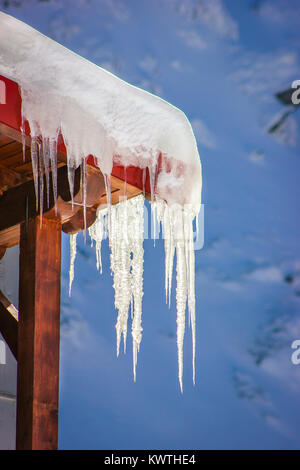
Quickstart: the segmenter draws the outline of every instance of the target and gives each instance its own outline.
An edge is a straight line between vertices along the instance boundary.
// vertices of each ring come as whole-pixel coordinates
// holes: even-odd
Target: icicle
[[[175,250],[174,241],[173,228],[170,216],[169,208],[166,204],[163,216],[163,225],[165,253],[165,281],[166,301],[170,309],[171,301],[171,296],[172,278],[173,270],[174,254]]]
[[[39,188],[40,208],[40,227],[42,227],[43,208],[44,204],[44,173],[42,153],[41,143],[39,141],[38,144],[38,150],[39,170]]]
[[[107,205],[108,209],[108,226],[109,234],[111,231],[111,209],[112,205],[111,200],[111,186],[110,175],[104,174],[104,180],[106,192]],[[111,238],[109,238],[109,244],[111,244]]]
[[[49,169],[50,160],[49,153],[49,139],[43,137],[42,142],[42,149],[43,163],[45,172],[46,180],[47,203],[47,205],[48,209],[49,208],[50,202],[50,185],[49,178],[50,180]]]
[[[177,246],[177,251],[176,249],[177,257],[176,271],[177,273],[176,278],[177,282],[176,291],[177,317],[177,338],[178,360],[178,374],[181,392],[183,392],[183,386],[182,382],[183,372],[183,344],[185,329],[185,320],[186,298],[186,270],[184,246]]]
[[[21,111],[22,117],[21,133],[22,137],[22,147],[23,159],[23,163],[25,163],[26,159],[26,142],[25,125],[25,119],[23,115],[23,110]]]
[[[97,269],[102,275],[102,268],[101,249],[102,241],[105,237],[107,232],[107,209],[103,209],[98,211],[97,218],[94,224],[89,227],[88,231],[91,238],[92,242],[95,241],[96,259],[96,263]]]
[[[188,275],[187,273],[188,289],[188,299],[189,321],[192,331],[193,365],[193,382],[195,385],[195,356],[196,334],[196,325],[195,302],[195,258],[194,251],[193,228],[193,222],[194,214],[186,210],[184,211],[185,221],[184,220],[185,228],[185,239],[187,260]]]
[[[57,215],[57,140],[55,139],[50,139],[49,142],[49,156],[51,164],[52,180],[53,193],[55,206],[55,212]]]
[[[87,168],[86,159],[83,159],[81,167],[81,198],[83,202],[84,222],[84,239],[86,243],[86,210],[87,190]]]
[[[155,190],[155,177],[156,167],[155,163],[152,162],[150,166],[148,166],[149,176],[150,184],[150,188],[151,202],[155,201],[154,200]]]
[[[131,311],[132,324],[131,329],[133,344],[133,370],[134,380],[136,380],[137,357],[142,337],[142,308],[143,286],[143,211],[144,199],[142,195],[112,206],[108,204],[106,210],[98,211],[96,223],[89,229],[90,238],[96,242],[97,269],[102,271],[101,254],[101,244],[105,234],[109,232],[111,252],[111,268],[115,293],[115,306],[118,312],[116,325],[117,355],[119,355],[122,337],[124,345],[124,353],[126,349],[126,343],[129,311]],[[187,307],[192,336],[193,383],[195,383],[195,292],[193,224],[194,211],[188,207],[175,204],[171,206],[164,201],[157,199],[150,205],[155,223],[162,226],[165,250],[165,283],[166,301],[170,307],[173,268],[175,253],[176,252],[176,285],[178,376],[181,393],[183,390],[183,346],[185,331],[185,312]],[[109,212],[112,220],[108,222]],[[108,190],[108,182],[106,178],[107,192]]]
[[[77,233],[70,235],[70,260],[69,279],[69,296],[71,296],[71,291],[72,285],[74,278],[74,267],[77,249]]]
[[[143,192],[144,198],[145,196],[145,191],[146,175],[146,168],[143,168],[142,178]]]
[[[73,210],[74,204],[74,199],[73,201],[74,193],[74,187],[75,171],[75,167],[73,163],[68,162],[68,178],[70,193],[71,194],[72,208]]]
[[[129,311],[131,310],[132,325],[131,330],[133,342],[133,370],[134,380],[136,380],[136,375],[137,357],[142,337],[142,308],[143,286],[143,241],[144,219],[144,197],[141,195],[129,200],[125,200],[114,206],[109,205],[106,209],[98,212],[96,222],[89,229],[89,233],[91,237],[96,243],[96,248],[97,268],[102,270],[101,261],[101,243],[107,230],[109,231],[110,244],[111,250],[111,269],[113,277],[113,285],[115,292],[115,306],[118,312],[116,326],[117,354],[119,356],[121,340],[123,336],[124,352],[126,352],[126,342],[127,336]],[[106,182],[108,195],[111,192],[107,180]],[[110,213],[111,217],[110,223],[108,219]]]
[[[130,250],[128,244],[128,231],[127,202],[126,200],[111,208],[111,225],[110,230],[111,258],[111,268],[114,280],[113,286],[115,291],[115,306],[118,311],[117,324],[116,322],[117,345],[117,356],[119,354],[120,343],[123,334],[124,350],[126,352],[127,325],[128,313],[132,295],[130,283]]]
[[[156,210],[157,221],[162,224],[165,248],[165,283],[166,299],[170,305],[173,265],[175,250],[177,259],[176,266],[176,278],[177,282],[176,291],[177,319],[177,337],[178,359],[178,370],[180,389],[183,390],[182,378],[183,374],[183,344],[185,328],[185,316],[186,304],[188,303],[189,322],[192,330],[192,343],[193,383],[195,383],[195,301],[194,272],[195,268],[193,238],[193,226],[194,212],[186,206],[183,207],[178,205],[169,206],[164,201],[158,200],[154,203]]]
[[[143,255],[144,257],[143,242],[144,219],[143,216],[144,200],[143,196],[138,198],[133,198],[130,202],[132,211],[129,215],[131,218],[129,228],[132,231],[130,235],[132,258],[132,267],[131,276],[133,307],[132,334],[133,342],[133,363],[134,381],[136,381],[136,373],[137,357],[139,350],[142,337],[142,308],[143,286]]]
[[[159,222],[160,218],[158,216],[157,212],[160,206],[159,205],[156,200],[151,202],[151,220],[153,231],[153,244],[155,248],[155,246],[157,235],[159,238],[160,228]]]
[[[124,170],[124,197],[127,198],[127,168],[125,165]]]
[[[33,174],[35,191],[36,201],[36,209],[38,212],[39,196],[39,162],[38,145],[37,138],[33,137],[32,136],[31,145],[31,155]]]

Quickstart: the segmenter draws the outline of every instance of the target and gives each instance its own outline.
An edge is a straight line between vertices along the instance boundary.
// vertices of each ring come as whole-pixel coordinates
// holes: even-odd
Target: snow
[[[201,199],[201,166],[195,138],[190,124],[184,113],[160,98],[129,84],[103,69],[84,59],[20,21],[0,11],[0,51],[1,73],[18,83],[21,89],[23,118],[28,120],[32,137],[43,137],[46,148],[43,154],[47,153],[47,146],[50,141],[56,141],[60,131],[66,145],[70,168],[79,166],[84,158],[91,154],[95,157],[99,167],[104,174],[110,175],[115,157],[125,166],[132,165],[149,169],[152,176],[160,153],[167,158],[170,164],[159,173],[156,190],[158,195],[169,203],[192,204],[195,215],[199,210]]]
[[[149,169],[152,203],[156,210],[157,218],[162,225],[165,241],[165,269],[166,299],[170,298],[174,254],[177,260],[176,269],[177,336],[179,381],[182,392],[183,360],[183,344],[185,329],[185,312],[187,303],[193,339],[193,379],[195,383],[195,312],[193,220],[199,213],[201,202],[201,165],[196,142],[190,123],[183,112],[160,98],[127,83],[101,68],[89,62],[28,26],[12,17],[0,12],[0,49],[1,73],[19,84],[22,98],[22,132],[25,120],[29,123],[32,138],[31,151],[37,206],[42,214],[45,172],[47,197],[49,204],[50,167],[52,171],[53,192],[57,196],[57,167],[56,154],[58,135],[62,135],[67,151],[69,184],[72,195],[75,169],[81,164],[81,184],[84,207],[86,199],[86,157],[93,155],[98,166],[104,175],[108,204],[106,213],[99,213],[95,226],[90,229],[90,236],[96,243],[97,268],[101,269],[101,243],[106,229],[108,229],[111,249],[111,270],[114,278],[115,304],[118,314],[116,326],[118,355],[122,335],[126,349],[128,313],[131,309],[133,349],[133,374],[136,381],[137,356],[142,336],[143,256],[143,226],[144,196],[121,202],[115,208],[110,205],[110,176],[114,161],[126,166],[133,165],[144,170]],[[70,260],[69,295],[72,286],[76,253],[76,235],[72,235],[70,241]],[[156,179],[156,167],[162,155],[162,167]]]

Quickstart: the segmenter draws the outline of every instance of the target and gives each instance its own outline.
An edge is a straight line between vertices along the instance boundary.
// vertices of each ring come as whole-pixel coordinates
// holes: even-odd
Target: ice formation
[[[174,254],[177,260],[176,269],[177,335],[179,374],[180,385],[182,390],[182,357],[186,303],[188,308],[193,340],[193,364],[195,356],[195,303],[194,278],[193,221],[199,211],[201,203],[201,164],[194,135],[190,124],[183,112],[160,98],[127,83],[110,73],[75,54],[32,28],[8,15],[0,12],[0,73],[18,83],[22,99],[22,132],[28,122],[32,139],[31,153],[37,201],[41,208],[45,189],[42,174],[46,174],[46,190],[48,196],[50,183],[49,172],[52,172],[53,191],[56,196],[57,141],[60,135],[63,139],[67,152],[69,185],[72,193],[75,169],[81,164],[83,202],[86,196],[86,158],[92,154],[105,179],[108,207],[106,214],[100,211],[95,225],[89,231],[96,244],[97,266],[101,270],[101,243],[105,229],[109,231],[111,254],[111,269],[114,277],[115,305],[118,311],[117,329],[117,352],[122,338],[126,342],[128,312],[131,308],[132,325],[134,376],[136,372],[136,360],[142,333],[141,323],[143,287],[142,196],[110,208],[110,175],[115,161],[126,167],[132,165],[149,171],[152,204],[162,225],[165,241],[165,262],[166,298],[170,299]],[[76,252],[76,237],[72,236],[71,242],[70,291],[74,274],[74,264]],[[162,164],[158,172],[158,159]]]
[[[137,354],[139,349],[142,336],[142,308],[143,286],[143,253],[144,209],[144,196],[137,196],[136,198],[123,201],[116,205],[111,207],[111,228],[109,233],[111,248],[111,269],[114,281],[113,285],[115,292],[115,306],[118,312],[118,316],[116,325],[117,341],[117,356],[119,353],[122,334],[123,336],[124,352],[126,352],[126,346],[128,315],[131,309],[132,326],[133,354],[133,361],[134,381],[136,377]],[[101,243],[108,229],[108,210],[99,210],[96,222],[89,229],[90,238],[96,243],[97,268],[102,271],[101,254]]]
[[[140,195],[132,199],[125,200],[116,205],[111,207],[111,226],[109,235],[111,246],[111,270],[114,278],[115,300],[115,306],[118,311],[118,316],[116,325],[117,339],[117,355],[119,355],[120,343],[123,334],[124,352],[126,351],[126,344],[128,317],[130,310],[132,319],[133,361],[134,381],[136,377],[137,356],[142,336],[142,307],[143,285],[143,238],[144,216],[144,197]],[[156,199],[152,204],[153,213],[155,218],[162,226],[165,249],[165,282],[166,302],[170,305],[171,292],[174,257],[176,252],[176,272],[177,336],[179,380],[181,392],[183,388],[182,380],[183,370],[183,343],[185,328],[185,318],[186,304],[188,304],[189,320],[192,330],[193,352],[193,380],[195,384],[195,327],[196,323],[195,308],[194,269],[193,213],[189,210],[188,206],[181,206],[177,204],[169,205],[163,200]],[[98,210],[96,222],[88,229],[93,244],[95,242],[97,264],[97,269],[102,271],[101,252],[101,243],[109,232],[108,221],[108,209]],[[74,277],[74,243],[73,238],[70,242],[71,265],[70,270],[70,283]]]
[[[178,369],[180,387],[182,392],[183,387],[182,383],[183,367],[183,344],[185,328],[185,318],[186,304],[188,303],[189,320],[192,330],[193,354],[193,381],[195,384],[195,328],[196,324],[195,307],[195,290],[194,285],[195,281],[194,277],[195,267],[194,254],[193,223],[194,215],[187,206],[181,206],[177,204],[169,205],[159,199],[155,204],[156,206],[157,219],[162,225],[165,248],[165,281],[166,301],[170,303],[171,290],[174,255],[176,250],[176,294],[177,316],[177,337],[178,359]]]
[[[70,260],[69,279],[69,296],[71,295],[71,291],[72,285],[74,278],[74,267],[76,255],[77,247],[76,243],[77,237],[78,234],[76,233],[70,235]]]

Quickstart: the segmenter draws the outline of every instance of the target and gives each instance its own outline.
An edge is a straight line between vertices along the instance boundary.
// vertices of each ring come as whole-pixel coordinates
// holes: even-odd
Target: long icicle
[[[44,166],[42,154],[42,143],[38,142],[38,150],[39,170],[39,190],[40,208],[39,206],[40,212],[40,227],[42,227],[42,223],[44,204]]]
[[[39,201],[39,160],[38,145],[37,138],[33,137],[32,136],[31,143],[31,156],[33,173],[34,185],[35,189],[36,205],[36,211],[38,211]]]
[[[108,229],[107,224],[107,212],[108,214],[107,208],[98,211],[97,218],[94,224],[88,228],[89,235],[93,245],[93,241],[95,241],[96,259],[96,266],[98,271],[102,274],[102,263],[101,250],[102,240],[106,237]]]
[[[69,279],[69,296],[71,296],[72,282],[73,284],[74,276],[74,268],[77,250],[77,233],[73,234],[70,234],[70,260]]]
[[[194,272],[195,268],[193,238],[193,226],[194,212],[187,206],[174,205],[172,206],[167,205],[164,201],[157,200],[154,202],[158,223],[162,224],[165,248],[165,282],[166,300],[170,305],[173,265],[174,256],[176,250],[176,279],[177,283],[176,290],[177,324],[178,371],[180,388],[183,391],[183,344],[185,329],[185,316],[186,304],[188,304],[189,321],[192,331],[192,343],[193,383],[195,383],[195,340],[196,336],[195,329],[196,325],[195,314],[195,290],[194,286],[195,280]]]
[[[52,185],[55,207],[55,212],[57,216],[57,139],[50,139],[49,142],[49,156],[51,164]]]

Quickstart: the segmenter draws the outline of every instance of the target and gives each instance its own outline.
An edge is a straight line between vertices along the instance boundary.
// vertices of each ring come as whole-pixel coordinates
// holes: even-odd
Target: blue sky
[[[184,349],[184,395],[180,394],[177,377],[176,318],[174,295],[170,311],[164,301],[164,255],[162,242],[145,241],[143,320],[143,338],[138,360],[137,383],[133,382],[130,337],[126,354],[116,358],[115,312],[107,242],[103,246],[103,275],[97,274],[94,251],[80,234],[72,296],[68,298],[69,241],[67,235],[63,237],[61,369],[59,447],[63,449],[249,449],[290,449],[299,448],[300,420],[299,394],[300,367],[291,363],[291,342],[300,338],[299,171],[299,137],[300,111],[291,114],[276,134],[268,134],[268,127],[287,109],[273,96],[277,91],[291,86],[292,81],[300,78],[300,3],[290,0],[235,1],[207,0],[124,1],[120,0],[26,1],[0,2],[1,9],[24,21],[76,52],[132,83],[159,95],[184,111],[192,123],[197,140],[203,167],[203,202],[205,206],[205,246],[196,253],[197,346],[196,369],[196,387],[192,383],[191,333],[187,330]]]

